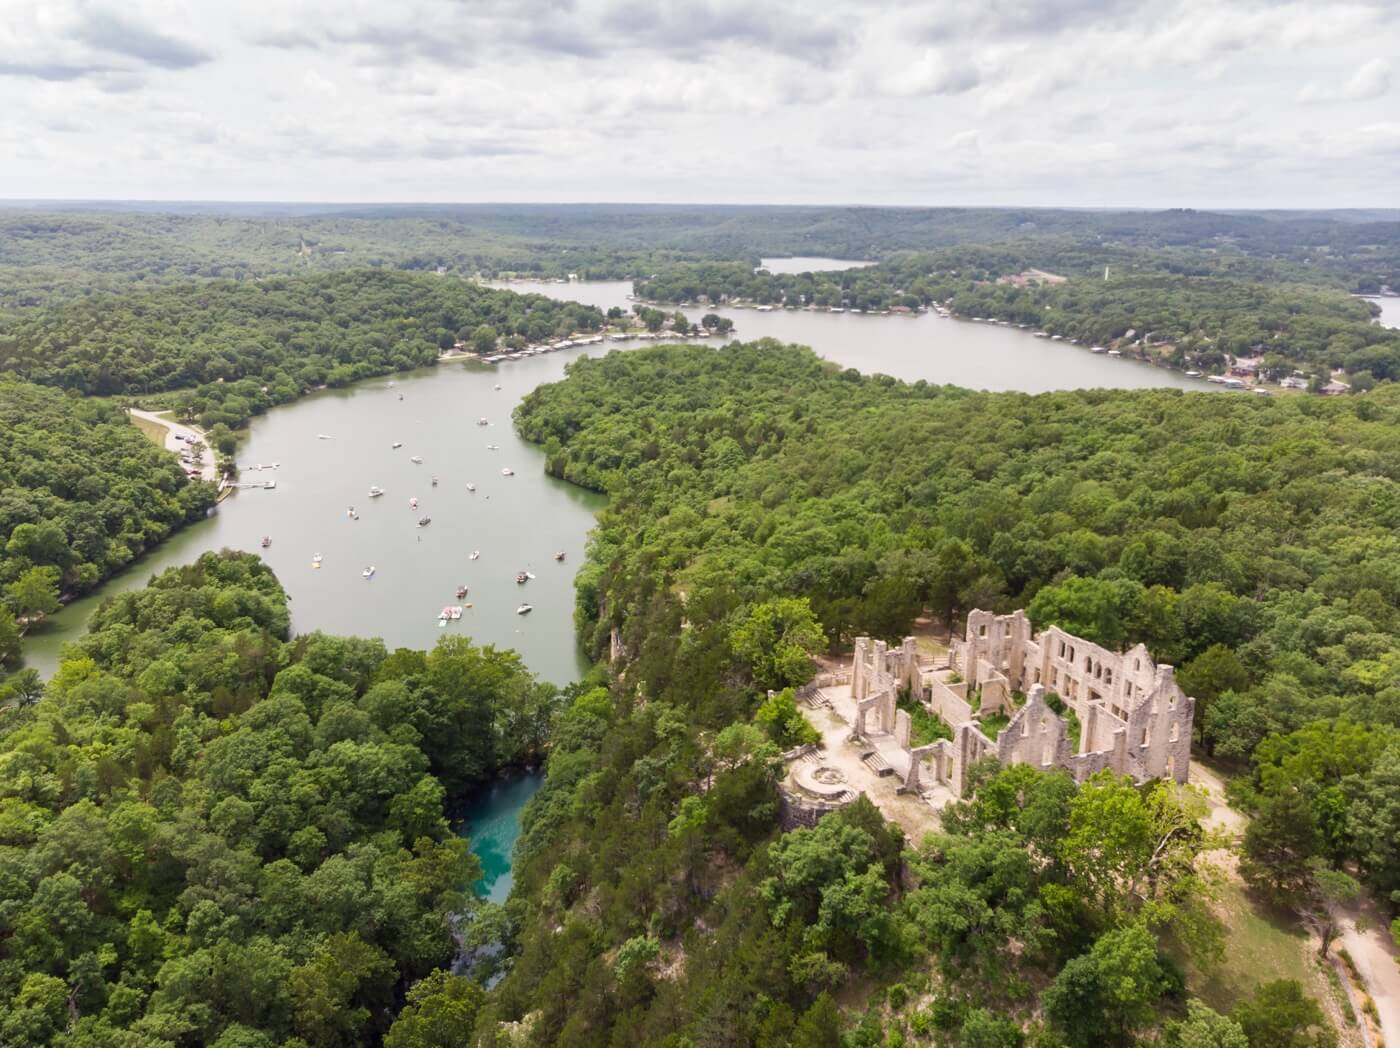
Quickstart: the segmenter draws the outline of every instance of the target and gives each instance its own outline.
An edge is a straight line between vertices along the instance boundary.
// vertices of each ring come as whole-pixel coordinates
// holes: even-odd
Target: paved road
[[[128,410],[132,416],[166,427],[164,446],[170,451],[179,453],[185,450],[188,442],[192,440],[204,443],[206,438],[201,431],[175,422],[158,414],[133,408]],[[217,477],[212,450],[206,446],[199,464],[203,479],[212,482],[217,482]]]

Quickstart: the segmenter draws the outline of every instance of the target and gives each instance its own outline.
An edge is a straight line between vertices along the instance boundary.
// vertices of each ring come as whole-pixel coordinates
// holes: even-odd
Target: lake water
[[[479,895],[492,902],[504,902],[513,887],[512,862],[513,849],[520,832],[520,814],[525,804],[543,784],[544,774],[542,770],[519,773],[498,781],[475,796],[464,811],[460,834],[469,838],[482,866],[483,877],[473,886]]]
[[[1392,328],[1400,328],[1400,297],[1394,296],[1363,296],[1380,307],[1381,311],[1379,323],[1384,326]]]
[[[760,260],[760,267],[774,274],[798,274],[806,272],[825,272],[867,267],[876,264],[870,261],[846,260],[825,257],[809,256],[795,256],[784,258],[764,258]]]
[[[694,321],[704,312],[714,312],[735,322],[734,338],[746,341],[767,337],[808,345],[827,360],[868,373],[883,373],[909,381],[925,381],[996,391],[1045,392],[1064,389],[1169,387],[1216,392],[1221,387],[1130,359],[1091,354],[1087,348],[1035,338],[1028,332],[1005,326],[943,318],[931,313],[909,316],[774,310],[719,308],[685,310]],[[562,283],[519,281],[491,285],[586,303],[606,309],[616,306],[631,311],[631,282],[618,281]]]
[[[242,480],[276,479],[276,490],[242,490],[225,500],[212,517],[186,529],[96,594],[68,606],[25,643],[25,661],[47,677],[55,668],[61,643],[80,636],[99,599],[108,594],[140,587],[155,573],[224,547],[261,553],[288,592],[294,630],[383,637],[389,647],[430,648],[441,635],[464,634],[481,643],[517,649],[528,666],[542,678],[562,685],[576,679],[584,664],[573,635],[573,577],[583,558],[585,539],[604,498],[544,475],[542,452],[516,436],[510,414],[525,393],[544,382],[558,380],[574,352],[530,358],[496,370],[458,363],[317,394],[254,419],[238,457],[241,464],[281,462],[277,470],[243,473]],[[442,606],[471,603],[460,621],[441,629],[436,622]],[[521,569],[534,572],[536,579],[519,586],[514,578]],[[387,490],[381,498],[366,497],[371,484]],[[515,614],[522,600],[535,607],[528,615]],[[463,601],[454,596],[458,583],[470,587]],[[369,564],[377,569],[372,579],[360,575]],[[320,570],[311,566],[317,552],[324,558]],[[264,534],[273,540],[269,549],[259,548]],[[360,519],[346,515],[352,505]]]

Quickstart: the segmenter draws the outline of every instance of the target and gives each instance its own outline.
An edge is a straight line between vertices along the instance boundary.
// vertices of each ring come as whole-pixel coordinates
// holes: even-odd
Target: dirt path
[[[1363,895],[1355,905],[1338,908],[1339,914],[1344,914],[1339,941],[1351,957],[1376,1007],[1384,1042],[1389,1045],[1400,1045],[1400,964],[1396,947],[1390,934],[1388,922],[1368,896]]]
[[[206,446],[198,462],[202,479],[211,482],[217,482],[217,476],[212,449],[208,448],[205,436],[201,431],[175,422],[159,413],[155,413],[133,408],[128,411],[134,417],[153,424],[165,427],[164,448],[178,454],[186,451],[189,441],[195,441]]]

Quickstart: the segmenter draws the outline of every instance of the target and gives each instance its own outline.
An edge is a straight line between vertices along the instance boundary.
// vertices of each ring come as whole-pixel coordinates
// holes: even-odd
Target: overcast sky
[[[1249,2],[1245,0],[651,0],[0,0],[0,197],[364,201],[638,201],[1270,207],[1400,207],[1400,0]]]

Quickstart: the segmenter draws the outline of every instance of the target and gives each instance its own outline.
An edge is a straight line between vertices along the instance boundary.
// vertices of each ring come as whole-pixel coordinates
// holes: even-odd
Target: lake
[[[241,464],[280,462],[280,469],[242,473],[242,480],[276,479],[276,490],[238,490],[210,518],[187,528],[95,594],[68,606],[24,643],[25,663],[51,675],[62,643],[78,637],[102,596],[143,586],[152,574],[222,547],[261,553],[289,594],[293,630],[382,637],[389,647],[430,648],[441,635],[465,634],[479,643],[514,648],[537,675],[558,685],[576,680],[585,663],[575,643],[573,578],[602,497],[544,475],[542,451],[516,436],[509,415],[524,394],[543,382],[558,380],[573,352],[529,358],[496,370],[462,362],[318,393],[255,418],[237,456]],[[436,622],[443,605],[470,604],[460,620],[442,630]],[[524,569],[537,576],[521,587],[514,577]],[[366,496],[371,484],[386,489],[379,499]],[[458,583],[470,588],[463,601],[453,596]],[[515,614],[522,600],[535,607],[528,615]],[[377,569],[369,581],[360,575],[369,564]],[[264,534],[273,540],[269,549],[259,548]],[[318,570],[311,565],[317,552],[324,558]]]
[[[913,315],[881,315],[717,307],[684,310],[693,320],[710,311],[734,321],[734,338],[746,341],[767,337],[808,345],[827,360],[868,373],[883,373],[902,379],[998,391],[1046,392],[1065,389],[1170,387],[1202,391],[1220,390],[1218,386],[1130,359],[1091,354],[1087,348],[1035,338],[1028,332],[1005,326],[944,318],[932,313]],[[616,306],[631,311],[630,281],[551,282],[515,281],[490,286],[578,301],[606,309]]]
[[[1382,326],[1393,328],[1400,328],[1400,296],[1361,296],[1379,306],[1381,310],[1379,322]]]
[[[856,268],[864,268],[876,264],[870,261],[849,260],[812,256],[794,256],[790,257],[761,258],[759,267],[773,274],[799,274],[807,272],[815,272],[838,271]]]

